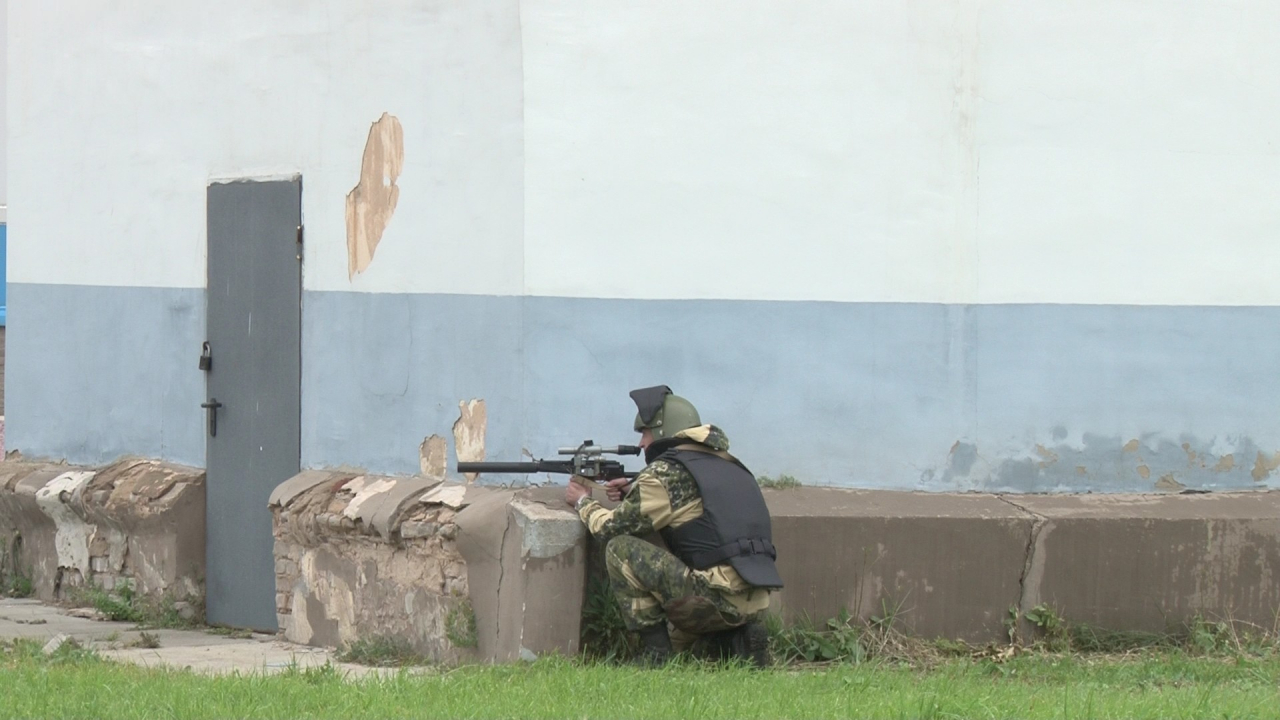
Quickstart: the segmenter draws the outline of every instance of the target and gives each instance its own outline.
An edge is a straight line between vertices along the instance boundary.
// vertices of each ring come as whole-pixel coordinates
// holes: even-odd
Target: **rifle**
[[[568,460],[546,460],[536,459],[531,462],[457,462],[455,471],[463,473],[518,474],[543,473],[566,474],[583,480],[585,485],[597,485],[615,478],[634,479],[638,473],[626,471],[621,462],[605,458],[606,455],[639,455],[642,448],[630,445],[598,446],[591,440],[586,440],[578,447],[563,447],[558,449],[559,456],[573,456]]]

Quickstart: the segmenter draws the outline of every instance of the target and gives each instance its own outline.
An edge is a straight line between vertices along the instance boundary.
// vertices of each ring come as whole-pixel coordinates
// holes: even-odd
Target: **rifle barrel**
[[[457,462],[456,471],[461,473],[520,474],[547,473],[558,474],[572,474],[574,470],[573,463],[566,461],[537,460],[530,462]],[[611,477],[619,476],[633,479],[637,473],[633,472],[622,472]],[[612,461],[609,465],[615,469],[621,471],[621,465]]]
[[[533,462],[457,462],[457,472],[469,473],[526,474],[540,472],[539,463]]]

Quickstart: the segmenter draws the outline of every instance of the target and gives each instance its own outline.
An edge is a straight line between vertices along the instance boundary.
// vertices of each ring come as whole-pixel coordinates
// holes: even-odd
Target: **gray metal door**
[[[206,614],[209,623],[269,631],[277,629],[271,517],[267,505],[272,488],[298,472],[300,456],[301,180],[236,182],[209,185],[207,195],[208,269],[207,302],[207,400],[203,405],[206,421],[207,456]]]

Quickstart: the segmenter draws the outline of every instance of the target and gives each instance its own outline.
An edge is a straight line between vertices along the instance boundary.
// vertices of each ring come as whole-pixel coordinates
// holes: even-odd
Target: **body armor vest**
[[[782,588],[783,584],[775,565],[776,551],[772,543],[770,514],[754,476],[739,463],[708,452],[677,449],[662,454],[662,459],[678,463],[689,471],[697,485],[703,505],[702,516],[677,528],[666,527],[660,532],[669,549],[689,567],[700,570],[727,562],[751,586],[766,588]]]

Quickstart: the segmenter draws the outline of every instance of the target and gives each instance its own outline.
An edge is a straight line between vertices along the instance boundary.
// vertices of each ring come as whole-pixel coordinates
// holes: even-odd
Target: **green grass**
[[[681,665],[650,671],[556,659],[520,665],[427,669],[424,676],[403,672],[387,678],[345,682],[332,667],[276,675],[210,677],[109,663],[74,647],[46,659],[35,643],[20,643],[0,651],[0,718],[23,717],[97,718],[308,717],[360,718],[371,717],[574,717],[739,718],[876,717],[899,718],[997,717],[1060,718],[1110,717],[1215,718],[1280,717],[1280,657],[1193,656],[1182,652],[1150,652],[1135,656],[1025,654],[1005,661],[948,659],[925,670],[887,663],[844,664],[816,670],[791,668],[759,672],[744,669]]]

